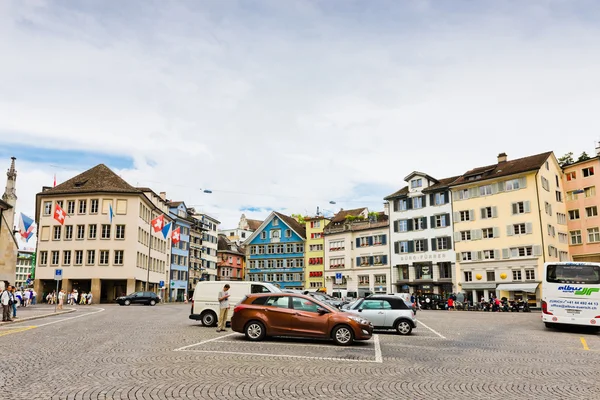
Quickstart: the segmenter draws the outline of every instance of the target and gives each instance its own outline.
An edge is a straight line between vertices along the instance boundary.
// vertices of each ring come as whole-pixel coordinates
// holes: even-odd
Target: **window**
[[[455,192],[458,199],[459,200],[464,200],[469,199],[469,191],[468,189],[464,189],[457,192]]]
[[[67,212],[69,215],[73,215],[75,212],[75,201],[71,200],[70,199],[67,203]]]
[[[493,250],[484,250],[483,253],[483,258],[487,260],[491,260],[496,258],[495,255],[495,251]]]
[[[292,231],[290,229],[286,229],[285,232],[285,237],[287,238],[291,238],[292,236]]]
[[[265,231],[261,232],[261,239],[266,239],[267,235]]]
[[[369,285],[369,276],[367,275],[360,275],[358,276],[359,280],[359,285],[365,286]],[[369,300],[364,300],[367,301]]]
[[[546,202],[545,203],[545,210],[546,214],[550,215],[551,217],[552,213],[552,207],[550,203]]]
[[[74,265],[82,265],[83,263],[83,251],[81,250],[76,250],[75,253],[75,260]]]
[[[470,271],[465,271],[464,274],[465,282],[471,282],[473,280],[472,276],[472,272]]]
[[[570,201],[577,200],[578,196],[578,194],[574,191],[569,191],[566,193],[566,197],[567,201]]]
[[[423,179],[419,178],[411,181],[411,188],[417,188],[422,187],[422,180]]]
[[[547,191],[551,190],[550,189],[549,181],[544,177],[542,175],[541,179],[542,187]]]
[[[103,224],[102,227],[101,234],[101,238],[104,239],[110,239],[111,233],[111,225]]]
[[[420,197],[415,197],[412,199],[413,209],[419,209],[424,207],[424,196],[418,196]]]
[[[521,270],[513,270],[512,273],[513,277],[513,281],[520,281],[522,278],[521,274]]]
[[[402,242],[397,242],[398,246],[398,253],[402,254],[403,253],[407,253],[409,252],[408,245],[408,241],[400,241]]]
[[[406,211],[408,208],[408,200],[404,199],[402,200],[400,200],[398,204],[398,207],[400,211]]]
[[[63,265],[70,265],[71,263],[71,251],[69,250],[67,250],[63,252]]]
[[[470,252],[462,252],[461,255],[461,260],[464,261],[471,261],[472,259],[472,253]],[[470,282],[470,279],[469,280]]]
[[[60,240],[61,238],[61,236],[62,226],[60,225],[53,227],[53,240]]]
[[[383,245],[387,243],[386,240],[386,235],[374,235],[373,238],[373,245]]]
[[[526,224],[522,223],[520,224],[514,224],[513,227],[513,232],[515,235],[526,234]]]
[[[435,205],[439,205],[446,204],[446,197],[444,193],[435,193],[434,198],[434,203]]]
[[[567,173],[566,176],[567,181],[575,180],[576,178],[576,172],[574,171]]]
[[[521,202],[512,203],[512,214],[522,214],[526,212],[529,212],[529,202],[527,202],[521,201]],[[527,203],[527,207],[526,209],[526,204]]]
[[[50,216],[52,213],[52,203],[51,201],[48,201],[44,202],[44,215],[46,216]]]
[[[581,230],[570,231],[571,241],[571,245],[575,245],[582,244],[582,241]]]
[[[447,215],[436,215],[435,218],[435,227],[438,228],[444,227],[448,226],[447,217]]]
[[[97,225],[93,224],[90,224],[88,228],[88,239],[96,239],[97,233]]]
[[[525,269],[525,279],[528,280],[535,280],[535,270],[533,269]]]
[[[125,225],[116,225],[115,235],[115,239],[125,239]]]
[[[594,228],[590,228],[586,231],[588,231],[588,242],[593,243],[600,242],[600,228],[596,227]]]
[[[40,251],[40,265],[47,265],[48,257],[48,252],[46,251]]]
[[[571,220],[575,220],[580,219],[580,214],[578,209],[574,209],[576,210],[569,210],[568,212],[570,221]]]
[[[506,191],[510,191],[517,190],[521,188],[520,181],[520,179],[514,179],[505,182],[505,189]]]
[[[568,252],[564,251],[560,251],[559,254],[559,261],[569,261],[569,257]]]
[[[274,226],[279,226],[279,220],[276,218],[274,218],[272,224]]]
[[[329,243],[330,251],[337,251],[344,250],[345,248],[345,241],[332,241],[330,242]]]
[[[124,251],[122,250],[115,250],[114,253],[114,265],[123,265],[124,253]]]
[[[483,207],[485,208],[481,208],[481,218],[484,219],[494,218],[496,215],[496,207]]]
[[[118,199],[117,201],[116,214],[119,215],[125,215],[127,212],[127,200],[125,199]]]
[[[59,263],[59,251],[52,251],[51,254],[51,265],[58,265]]]
[[[88,250],[87,253],[87,260],[86,264],[89,265],[94,265],[95,261],[95,250]]]
[[[547,161],[546,160],[545,165],[546,170],[549,170],[549,162]]]
[[[97,214],[98,212],[99,204],[99,200],[97,199],[94,199],[90,200],[90,214]]]
[[[100,250],[99,255],[99,265],[108,265],[109,263],[109,251],[107,250]]]
[[[492,186],[490,185],[486,185],[484,186],[480,186],[479,188],[479,192],[480,196],[485,196],[492,195]]]
[[[79,240],[83,240],[85,237],[85,225],[77,225],[77,239]]]
[[[560,233],[559,231],[558,235],[559,239],[559,243],[567,244],[568,242],[568,235],[565,233]]]
[[[466,210],[467,211],[460,211],[460,221],[470,221],[471,219],[471,215],[470,211]]]
[[[425,225],[424,223],[425,219],[423,218],[414,218],[413,220],[413,224],[414,230],[421,230],[425,229]]]
[[[468,231],[462,231],[460,232],[461,238],[462,241],[466,241],[471,240],[471,231],[467,230]]]
[[[452,279],[452,264],[449,262],[438,262],[440,279]]]
[[[486,271],[486,280],[490,282],[491,282],[495,281],[495,271]]]
[[[416,252],[420,252],[427,251],[426,244],[426,240],[424,239],[414,240],[415,246],[415,250]]]
[[[78,213],[80,214],[84,214],[86,213],[87,205],[87,201],[85,200],[80,200],[79,203],[79,208]]]
[[[594,217],[598,216],[598,213],[597,206],[592,206],[590,207],[586,207],[586,215],[589,219],[589,217]]]
[[[482,231],[482,236],[484,239],[488,239],[493,238],[495,237],[493,228],[483,228]]]
[[[550,224],[548,224],[548,235],[554,237],[555,237],[556,233],[555,231],[555,227]]]
[[[271,230],[271,238],[276,238],[276,239],[280,238],[280,232],[282,231],[278,230]]]
[[[448,237],[439,237],[435,239],[436,241],[436,246],[437,250],[446,250],[450,249],[450,238]]]
[[[561,225],[566,225],[567,223],[566,214],[561,213],[557,213],[557,223]]]
[[[584,188],[584,193],[586,198],[592,197],[595,196],[595,186],[591,186],[591,187]]]
[[[589,168],[585,168],[582,170],[582,174],[584,178],[587,177],[593,176],[594,174],[594,168],[592,167],[587,167]]]
[[[510,249],[511,253],[511,257],[523,257],[532,256],[533,254],[533,250],[532,246],[528,246],[524,247],[512,248]]]
[[[558,187],[560,187],[560,179],[558,175],[555,175],[555,180],[557,188]]]
[[[562,193],[561,191],[556,191],[556,201],[559,202],[563,202]]]
[[[73,236],[73,226],[71,225],[66,225],[65,228],[65,240],[72,240]]]

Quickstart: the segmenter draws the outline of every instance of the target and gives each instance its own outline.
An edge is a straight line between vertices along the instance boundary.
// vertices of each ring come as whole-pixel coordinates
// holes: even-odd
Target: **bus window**
[[[578,265],[559,264],[555,265],[548,265],[546,280],[550,283],[565,283],[596,284],[600,284],[600,267],[593,265]]]

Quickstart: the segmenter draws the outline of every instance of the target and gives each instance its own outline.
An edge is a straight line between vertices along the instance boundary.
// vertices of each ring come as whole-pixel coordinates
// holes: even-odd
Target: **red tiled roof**
[[[363,211],[367,209],[366,207],[362,207],[362,208],[347,210],[342,210],[337,213],[332,219],[331,222],[334,224],[338,223],[345,222],[347,216],[360,216]]]

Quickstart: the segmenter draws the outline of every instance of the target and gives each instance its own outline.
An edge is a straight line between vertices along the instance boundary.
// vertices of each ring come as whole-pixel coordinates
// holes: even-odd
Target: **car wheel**
[[[129,300],[125,300],[124,303],[125,306],[129,306],[131,303],[131,301]]]
[[[245,336],[247,340],[254,341],[260,341],[264,339],[266,335],[266,331],[264,325],[257,321],[252,321],[246,325],[245,330]]]
[[[211,327],[216,325],[217,323],[217,317],[215,313],[211,311],[209,311],[202,314],[201,317],[202,324],[205,326]]]
[[[332,338],[337,345],[346,346],[352,344],[354,340],[354,334],[352,330],[349,326],[346,325],[336,326],[332,334]]]
[[[550,329],[555,328],[556,324],[547,322],[543,323],[545,324],[545,327]]]
[[[412,328],[411,324],[408,321],[402,320],[397,323],[395,328],[398,334],[404,335],[408,335],[412,333]]]
[[[149,304],[150,306],[154,306],[156,305],[156,301],[153,299],[151,300],[150,300]]]

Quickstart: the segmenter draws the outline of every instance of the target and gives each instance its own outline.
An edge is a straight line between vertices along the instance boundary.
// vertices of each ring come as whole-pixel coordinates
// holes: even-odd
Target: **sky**
[[[103,162],[132,185],[146,186],[220,219],[222,228],[236,227],[241,214],[261,220],[273,210],[289,213],[314,214],[318,206],[327,213],[364,206],[382,211],[384,197],[405,185],[404,178],[416,169],[439,179],[460,174],[474,167],[493,164],[501,151],[511,159],[553,150],[559,156],[570,151],[592,153],[599,138],[600,80],[600,4],[595,1],[460,1],[312,0],[194,1],[134,0],[125,1],[1,0],[0,4],[0,168],[8,168],[11,156],[17,156],[17,213],[35,214],[35,195],[56,176],[58,183]]]

